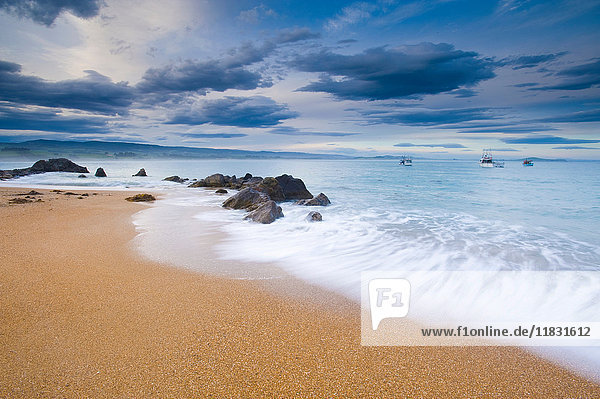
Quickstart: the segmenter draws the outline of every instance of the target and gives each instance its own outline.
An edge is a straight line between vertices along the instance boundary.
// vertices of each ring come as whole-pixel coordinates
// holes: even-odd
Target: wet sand
[[[233,280],[203,275],[144,260],[130,247],[135,231],[130,216],[149,205],[124,201],[133,192],[72,191],[89,196],[69,195],[37,189],[43,202],[8,205],[8,200],[30,189],[0,188],[0,397],[23,398],[148,397],[509,397],[600,397],[600,386],[517,348],[495,347],[444,348],[426,347],[361,347],[360,342],[360,307],[343,298],[296,282],[304,296],[284,297],[252,280]]]

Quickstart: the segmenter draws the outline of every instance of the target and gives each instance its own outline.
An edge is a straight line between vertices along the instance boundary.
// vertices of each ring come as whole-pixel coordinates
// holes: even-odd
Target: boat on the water
[[[479,166],[481,167],[492,168],[494,167],[494,163],[492,157],[491,150],[487,149],[489,150],[483,150],[482,156],[479,162]]]
[[[493,161],[493,166],[496,168],[504,168],[505,163],[502,161]]]
[[[523,166],[532,166],[534,165],[533,161],[530,160],[526,158],[523,162]]]
[[[412,159],[408,156],[402,156],[400,161],[399,165],[408,166],[412,166]]]

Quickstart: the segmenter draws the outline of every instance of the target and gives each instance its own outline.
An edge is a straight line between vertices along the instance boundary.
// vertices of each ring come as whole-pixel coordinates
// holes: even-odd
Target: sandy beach
[[[0,187],[0,398],[158,397],[492,397],[515,398],[523,397],[584,398],[600,397],[600,386],[520,349],[503,347],[436,348],[394,347],[360,347],[360,307],[344,298],[296,282],[297,286],[320,300],[283,296],[251,280],[232,280],[207,276],[147,261],[133,250],[131,242],[136,233],[130,217],[146,205],[123,200],[133,192],[75,191],[75,196],[38,189],[40,202],[9,204],[11,198],[24,198],[29,189]]]

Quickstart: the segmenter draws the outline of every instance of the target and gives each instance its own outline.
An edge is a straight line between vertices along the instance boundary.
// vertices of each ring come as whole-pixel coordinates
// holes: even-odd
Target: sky
[[[17,142],[35,139],[120,141],[151,144],[256,150],[293,151],[363,156],[404,155],[440,158],[478,158],[484,148],[491,148],[496,158],[540,157],[600,160],[600,0],[523,0],[321,1],[169,0],[0,0],[0,142]]]

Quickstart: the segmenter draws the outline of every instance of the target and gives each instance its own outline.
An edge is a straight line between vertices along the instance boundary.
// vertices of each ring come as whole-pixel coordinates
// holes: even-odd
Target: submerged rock
[[[107,177],[106,173],[103,168],[102,169],[101,167],[96,170],[95,175],[97,177]]]
[[[310,222],[321,221],[322,221],[322,216],[319,212],[313,211],[312,211],[307,215],[306,220]]]
[[[180,183],[183,183],[189,179],[183,179],[180,177],[176,175],[172,176],[170,176],[163,179],[163,181],[168,181]]]
[[[318,196],[314,197],[311,199],[303,199],[296,202],[296,204],[300,205],[311,206],[326,206],[332,203],[330,201],[328,198],[324,193],[320,193]]]
[[[253,210],[259,207],[263,203],[269,201],[270,199],[266,193],[260,192],[251,188],[246,188],[224,201],[222,206],[226,208],[235,209],[240,209]]]
[[[284,174],[275,178],[277,180],[283,191],[284,196],[286,200],[301,199],[310,199],[314,196],[307,190],[305,184],[301,179],[295,178],[290,175]]]
[[[78,178],[86,178],[88,177],[84,174],[80,174],[79,176],[78,174]]]
[[[219,189],[215,191],[215,193],[220,194],[226,194],[229,192],[225,189]]]
[[[147,177],[147,174],[144,168],[142,168],[135,174],[131,176],[135,177]]]
[[[137,194],[131,197],[127,197],[126,200],[130,202],[144,202],[155,201],[156,199],[153,195],[144,193],[145,194]]]
[[[255,222],[265,224],[269,224],[275,221],[276,219],[284,216],[281,207],[277,205],[274,201],[270,200],[270,201],[263,203],[257,208],[244,217],[245,220],[251,220]]]

